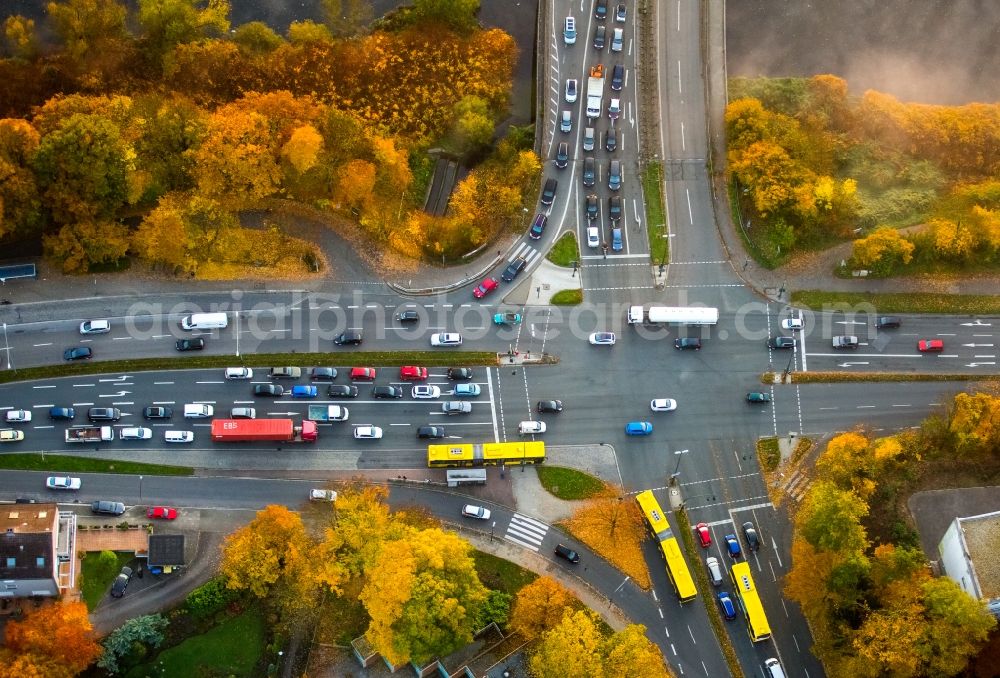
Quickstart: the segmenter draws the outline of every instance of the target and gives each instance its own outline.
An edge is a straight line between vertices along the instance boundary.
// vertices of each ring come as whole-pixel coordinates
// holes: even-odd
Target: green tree
[[[349,37],[363,33],[371,23],[374,17],[374,11],[372,0],[322,0],[322,4],[326,25],[333,36],[340,37]]]
[[[866,532],[860,521],[868,512],[868,505],[852,491],[839,489],[833,482],[822,480],[813,484],[809,493],[803,503],[796,520],[796,527],[803,538],[815,548],[844,554],[863,551],[867,543]]]
[[[481,607],[474,623],[473,628],[478,631],[493,623],[502,628],[506,627],[510,616],[512,596],[499,590],[488,590],[487,599]]]
[[[366,571],[367,582],[360,597],[372,619],[365,636],[376,650],[390,662],[397,665],[411,660],[420,665],[433,657],[449,654],[472,640],[473,625],[488,594],[477,576],[471,545],[453,533],[434,528],[413,533],[409,537],[385,544],[374,566]]]
[[[284,43],[283,39],[265,23],[258,21],[254,21],[242,25],[237,28],[233,36],[233,40],[242,50],[251,55],[259,56],[273,52]]]
[[[333,41],[333,36],[329,28],[325,25],[317,23],[311,20],[307,20],[299,22],[293,22],[289,25],[288,34],[288,39],[291,44],[296,45],[306,45],[316,43],[329,43]]]
[[[489,146],[494,130],[494,126],[487,102],[480,97],[469,95],[459,100],[455,107],[455,135],[460,147],[463,152],[473,152]]]
[[[34,20],[18,15],[13,15],[6,18],[3,25],[5,38],[8,50],[15,58],[26,60],[32,60],[38,55],[40,47]]]
[[[224,35],[229,31],[230,23],[228,17],[231,9],[229,0],[139,0],[139,23],[153,53],[161,56],[178,44]]]
[[[137,649],[144,655],[148,649],[154,649],[160,646],[164,639],[164,631],[169,624],[168,620],[160,614],[154,614],[129,619],[105,637],[102,642],[103,651],[96,665],[113,674],[117,673],[120,659],[138,654]]]
[[[72,60],[80,62],[112,41],[125,41],[128,36],[125,23],[126,15],[125,6],[115,0],[64,0],[60,2],[48,2],[47,8],[54,30],[65,46],[68,55]]]
[[[923,639],[916,649],[927,668],[925,675],[953,676],[961,672],[971,657],[978,653],[985,643],[989,634],[997,627],[997,620],[989,613],[981,602],[971,597],[948,577],[938,577],[927,580],[922,586],[923,602],[928,623]]]
[[[559,676],[563,678],[603,678],[604,651],[603,647],[605,640],[597,623],[597,614],[590,610],[581,610],[574,612],[566,610],[560,622],[545,634],[529,660],[531,671],[538,676]]]
[[[68,224],[78,220],[112,217],[124,203],[127,195],[127,174],[131,168],[133,151],[122,138],[119,128],[107,118],[97,115],[75,114],[60,124],[58,129],[44,136],[41,141],[33,163],[42,194],[57,223]]]

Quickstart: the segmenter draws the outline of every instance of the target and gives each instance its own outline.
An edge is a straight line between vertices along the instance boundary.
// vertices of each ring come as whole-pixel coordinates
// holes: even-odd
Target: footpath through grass
[[[598,495],[605,490],[605,484],[597,478],[588,474],[573,469],[562,467],[541,465],[536,469],[541,483],[545,490],[560,499],[567,500],[578,500],[590,498]]]
[[[879,313],[909,313],[991,315],[1000,314],[1000,295],[949,295],[929,293],[888,293],[880,294],[857,292],[830,292],[819,290],[803,290],[792,293],[791,300],[793,304],[807,307],[814,311],[847,310],[857,310],[864,311],[873,307]]]
[[[0,467],[11,470],[58,471],[64,473],[102,473],[136,475],[164,475],[187,476],[193,475],[195,469],[184,466],[175,466],[116,460],[82,457],[68,455],[35,453],[0,454]]]
[[[579,263],[580,259],[579,249],[574,231],[566,231],[559,239],[550,250],[547,256],[547,259],[557,265],[565,267],[570,267],[574,261]]]
[[[83,375],[143,371],[223,368],[233,366],[264,367],[281,366],[309,366],[339,364],[394,366],[413,364],[434,367],[461,365],[496,365],[496,353],[480,351],[428,351],[382,351],[339,353],[328,352],[318,353],[296,353],[246,354],[239,357],[206,355],[103,361],[82,361],[11,370],[0,371],[0,383],[35,380]]]

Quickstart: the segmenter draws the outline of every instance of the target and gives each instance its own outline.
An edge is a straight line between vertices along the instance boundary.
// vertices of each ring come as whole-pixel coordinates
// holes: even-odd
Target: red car
[[[942,352],[944,347],[943,340],[937,339],[933,339],[931,340],[920,340],[918,343],[918,350],[921,352]]]
[[[498,281],[494,278],[486,278],[474,289],[473,294],[475,298],[480,299],[484,297],[498,287]]]
[[[177,510],[173,508],[161,506],[148,508],[146,514],[148,519],[155,519],[175,520],[178,514]]]
[[[375,368],[365,367],[352,367],[350,374],[350,379],[360,381],[374,381],[376,377],[376,372]]]
[[[712,540],[708,526],[704,523],[697,523],[696,529],[700,543],[703,548],[707,548],[711,546]]]
[[[422,381],[428,379],[428,371],[426,367],[410,366],[402,366],[400,369],[400,379],[407,381]]]

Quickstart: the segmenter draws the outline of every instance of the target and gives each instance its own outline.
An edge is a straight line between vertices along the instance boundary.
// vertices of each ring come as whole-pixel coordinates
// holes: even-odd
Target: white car
[[[677,408],[676,400],[668,398],[660,398],[658,399],[653,399],[650,404],[651,410],[655,412],[672,411]]]
[[[565,95],[565,101],[568,103],[574,103],[577,101],[578,93],[578,80],[570,78],[566,80]]]
[[[65,490],[79,490],[82,485],[81,478],[56,476],[46,478],[46,487],[50,489]]]
[[[25,436],[22,431],[13,429],[2,429],[0,432],[0,443],[7,442],[16,442],[24,440]]]
[[[433,346],[458,346],[462,344],[462,336],[458,333],[433,333],[430,338],[430,344]]]
[[[366,426],[355,426],[353,435],[355,439],[381,439],[383,435],[383,432],[381,428],[376,426],[364,425]]]
[[[5,413],[5,421],[8,423],[27,423],[31,421],[32,417],[32,412],[25,410],[10,410]]]
[[[621,110],[620,99],[618,98],[613,98],[610,100],[610,104],[608,108],[608,115],[611,120],[619,118]]]
[[[623,48],[623,28],[615,28],[613,31],[613,35],[611,43],[611,52],[621,52]]]
[[[337,498],[337,494],[336,491],[324,489],[311,489],[310,491],[309,500],[314,501],[335,502]]]
[[[110,322],[107,320],[93,320],[82,322],[79,328],[80,334],[86,335],[106,333],[110,332]]]
[[[152,438],[152,431],[150,428],[140,427],[125,427],[120,430],[119,436],[121,440],[148,440]]]
[[[592,248],[596,248],[600,246],[600,235],[599,228],[593,226],[587,228],[587,241],[588,247]]]
[[[537,434],[543,434],[546,430],[546,425],[544,422],[535,420],[536,421],[523,421],[518,424],[518,433],[522,435]]]
[[[614,345],[616,342],[616,335],[611,332],[595,332],[590,335],[589,342],[592,345]]]
[[[195,435],[193,431],[181,430],[169,430],[164,432],[164,440],[168,443],[190,443],[194,441]]]
[[[253,369],[246,367],[230,367],[225,369],[225,379],[230,380],[248,380],[253,378]]]
[[[491,515],[491,511],[484,507],[475,505],[464,505],[462,511],[463,516],[486,520],[490,519]]]
[[[441,393],[439,386],[427,385],[416,385],[412,387],[411,395],[413,399],[436,399],[440,397]]]
[[[802,330],[804,325],[802,318],[792,317],[793,318],[788,318],[781,321],[781,325],[782,329],[795,331]]]

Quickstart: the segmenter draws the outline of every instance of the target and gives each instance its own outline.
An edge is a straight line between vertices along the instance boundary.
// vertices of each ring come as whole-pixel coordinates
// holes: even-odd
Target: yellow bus
[[[673,534],[666,517],[650,489],[638,494],[636,498],[644,515],[651,532],[657,541],[666,564],[666,572],[682,604],[696,598],[697,592],[691,573],[684,559],[677,539]]]
[[[539,464],[545,461],[545,446],[543,441],[528,442],[428,445],[428,467],[452,468],[457,467],[476,467],[492,465],[502,465]]]
[[[768,621],[751,575],[749,563],[744,561],[734,564],[731,569],[731,577],[736,595],[746,620],[750,637],[753,642],[760,642],[770,638],[771,633]]]

